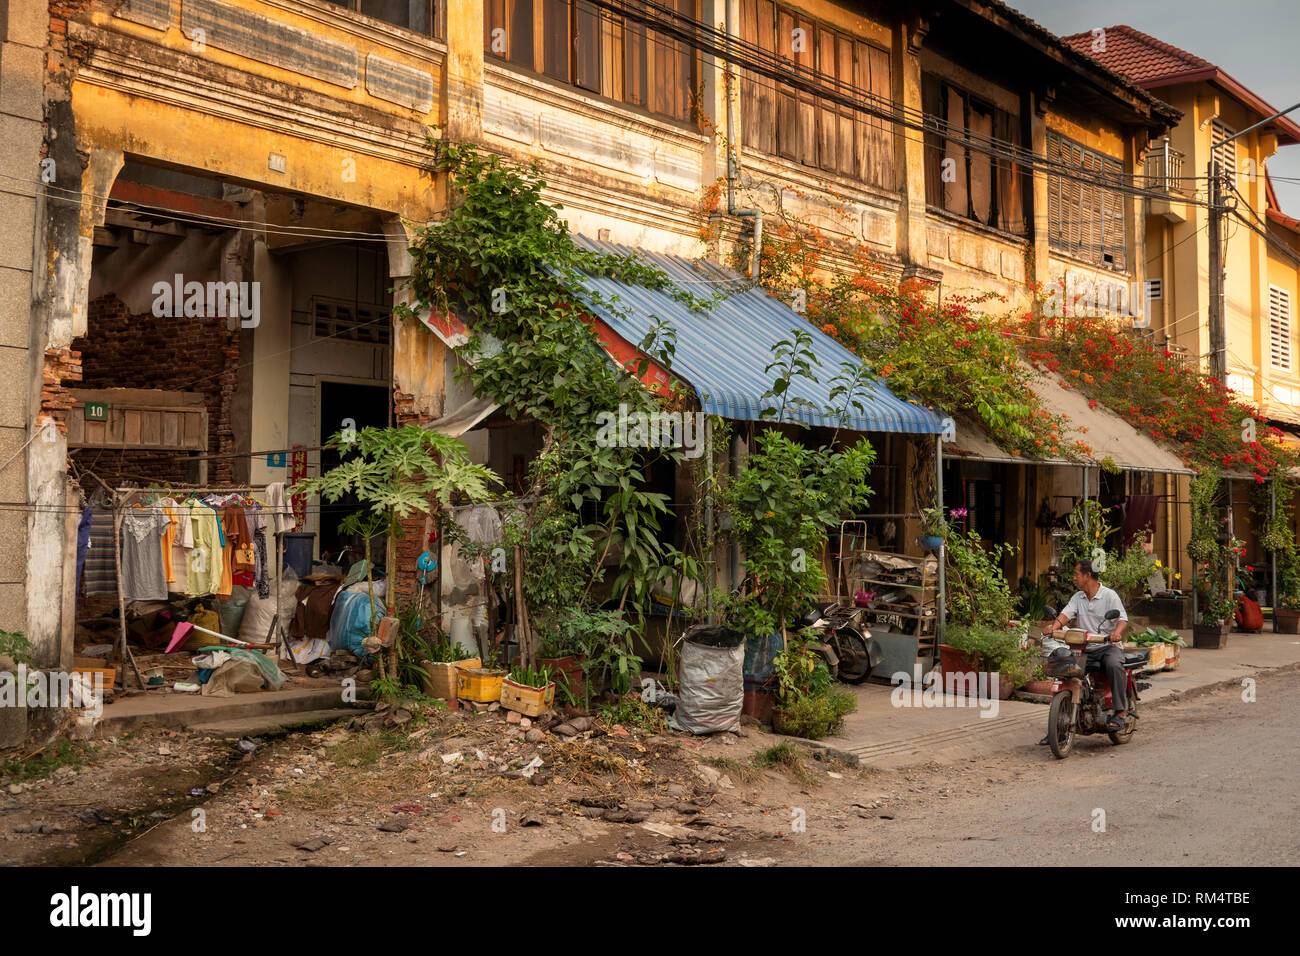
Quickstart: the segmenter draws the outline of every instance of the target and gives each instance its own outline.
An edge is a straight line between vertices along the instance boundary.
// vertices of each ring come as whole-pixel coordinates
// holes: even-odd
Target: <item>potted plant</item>
[[[500,703],[503,708],[516,711],[528,717],[534,717],[553,707],[557,684],[552,680],[550,671],[546,667],[537,668],[515,665],[501,684]]]
[[[952,627],[948,631],[948,645],[941,645],[941,668],[944,673],[998,673],[998,694],[1001,699],[1008,699],[1016,688],[1028,683],[1034,676],[1038,665],[1037,650],[1032,645],[1026,646],[1023,629],[991,626]],[[944,653],[943,647],[948,647],[948,654]]]
[[[1237,607],[1236,601],[1230,598],[1210,599],[1201,611],[1201,620],[1194,628],[1194,647],[1199,648],[1219,649],[1225,647]]]
[[[934,507],[920,509],[921,527],[921,535],[920,542],[925,549],[936,552],[947,536],[949,528],[941,507]]]
[[[856,709],[856,698],[851,692],[835,685],[824,661],[807,647],[808,640],[793,636],[787,647],[775,656],[773,677],[776,684],[777,705],[772,712],[773,730],[782,734],[816,740],[840,732],[847,715]]]
[[[459,669],[478,668],[482,666],[480,658],[472,655],[458,644],[440,635],[435,641],[424,643],[420,667],[424,673],[423,684],[425,693],[431,697],[450,700],[457,698],[457,673]]]

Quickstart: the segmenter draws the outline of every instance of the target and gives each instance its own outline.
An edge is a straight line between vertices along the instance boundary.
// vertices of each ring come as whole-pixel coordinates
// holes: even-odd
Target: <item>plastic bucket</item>
[[[314,546],[315,532],[287,532],[281,535],[283,551],[283,566],[292,568],[297,576],[301,579],[311,574]]]

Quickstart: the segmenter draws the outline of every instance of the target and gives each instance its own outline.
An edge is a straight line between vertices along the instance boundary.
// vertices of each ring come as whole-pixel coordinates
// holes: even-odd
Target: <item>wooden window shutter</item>
[[[799,151],[802,162],[807,165],[816,165],[817,147],[817,116],[818,98],[810,94],[801,92],[798,97],[798,119],[800,146]],[[806,77],[816,78],[816,47],[817,33],[814,24],[806,18],[799,18],[796,26],[803,31],[803,43],[801,52],[795,54],[796,63]]]
[[[836,170],[838,163],[838,108],[832,99],[820,98],[817,119],[818,165],[827,170]],[[817,52],[818,84],[824,86],[833,86],[836,76],[835,51],[835,35],[832,30],[818,26],[816,30]]]
[[[1048,173],[1048,232],[1049,244],[1062,244],[1064,231],[1063,226],[1062,179],[1059,174]],[[1059,139],[1054,133],[1047,136],[1047,158],[1049,166],[1059,161],[1061,152]]]
[[[1103,193],[1103,262],[1108,255],[1110,264],[1119,269],[1125,268],[1125,210],[1123,194],[1114,189],[1105,189]],[[1108,177],[1113,180],[1117,180],[1122,176],[1123,168],[1120,163],[1108,162],[1105,167]]]
[[[770,116],[765,120],[760,117],[759,103],[761,86],[769,81],[750,70],[739,70],[738,106],[741,116],[741,145],[746,149],[758,149],[759,131],[763,122],[770,122]],[[760,4],[755,0],[741,0],[741,40],[748,44],[759,45],[759,30],[758,21]]]
[[[572,47],[570,20],[570,5],[568,0],[543,0],[543,58],[543,67],[546,75],[566,83],[571,82],[570,69],[570,59]]]
[[[779,156],[797,161],[801,160],[798,112],[798,103],[794,91],[786,86],[781,86],[778,91],[777,142]],[[778,7],[776,25],[776,49],[780,56],[793,62],[795,58],[791,46],[795,23],[793,15],[783,8]]]
[[[945,148],[943,166],[951,172],[949,177],[944,177],[943,186],[945,210],[965,218],[969,213],[968,175],[965,144],[965,98],[961,91],[945,86],[944,104],[949,133]]]
[[[601,90],[601,24],[600,9],[588,0],[576,0],[574,11],[573,47],[574,51],[574,84],[581,88],[598,94]]]
[[[996,164],[997,173],[996,190],[998,210],[998,228],[1021,235],[1026,233],[1023,210],[1023,186],[1019,163],[1000,157]],[[997,139],[1010,145],[1013,149],[1019,146],[1020,141],[1018,117],[1001,110],[995,110],[995,135]]]
[[[896,189],[894,147],[894,128],[886,119],[873,118],[870,173],[868,181],[879,187],[892,191]],[[888,109],[892,103],[891,66],[890,57],[887,51],[868,45],[867,49],[870,62],[870,76],[873,101],[883,109]]]
[[[647,87],[647,46],[646,31],[643,24],[625,22],[623,27],[624,35],[624,92],[626,103],[644,107],[648,106]]]
[[[1270,284],[1269,291],[1270,358],[1272,367],[1288,371],[1292,371],[1291,320],[1290,292]]]
[[[852,176],[856,168],[856,153],[857,149],[854,118],[856,110],[842,105],[837,108],[838,122],[838,156],[836,167],[843,174]],[[836,35],[836,64],[835,75],[840,85],[841,92],[846,93],[854,90],[854,52],[852,40],[846,36]]]
[[[941,104],[942,83],[936,75],[927,73],[922,76],[922,100],[926,129],[924,136],[924,160],[927,204],[937,207],[943,207],[943,186],[941,178],[941,164],[944,153],[944,144],[942,136],[937,132],[937,119],[943,115]]]
[[[987,151],[969,149],[970,177],[970,193],[972,213],[976,221],[986,225],[991,224],[993,211],[993,160]],[[971,103],[970,111],[969,134],[973,139],[987,141],[993,137],[993,112]]]

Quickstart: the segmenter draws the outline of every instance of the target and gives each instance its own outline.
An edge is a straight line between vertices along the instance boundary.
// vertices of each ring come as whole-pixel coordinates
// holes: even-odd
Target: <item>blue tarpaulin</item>
[[[648,252],[577,236],[578,243],[589,249],[619,255],[634,255],[665,273],[677,287],[703,300],[724,293],[709,309],[694,311],[668,293],[609,278],[584,276],[582,285],[598,294],[585,302],[591,311],[633,346],[642,342],[657,322],[669,324],[677,335],[670,373],[686,382],[698,394],[703,412],[734,420],[763,421],[762,410],[775,404],[773,398],[763,399],[777,375],[764,369],[777,359],[773,352],[778,342],[792,339],[795,329],[811,333],[811,347],[818,363],[813,368],[816,381],[797,377],[790,387],[790,396],[808,400],[812,407],[786,405],[786,420],[827,427],[843,427],[851,430],[936,435],[943,431],[942,420],[933,410],[895,397],[882,382],[868,379],[859,383],[856,399],[864,408],[860,411],[831,399],[832,379],[841,374],[844,363],[860,366],[861,360],[837,341],[811,325],[803,316],[730,270],[704,262]]]

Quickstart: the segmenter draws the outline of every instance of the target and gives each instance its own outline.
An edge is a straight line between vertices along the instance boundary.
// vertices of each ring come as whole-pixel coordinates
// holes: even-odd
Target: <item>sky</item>
[[[1060,37],[1102,27],[1125,24],[1210,61],[1278,110],[1300,103],[1300,3],[1295,0],[1233,0],[1229,3],[1206,0],[1006,0],[1009,4]],[[1267,164],[1283,211],[1300,219],[1300,145],[1283,146]],[[1300,124],[1300,109],[1289,116]],[[1291,177],[1296,182],[1284,182],[1279,177]]]

